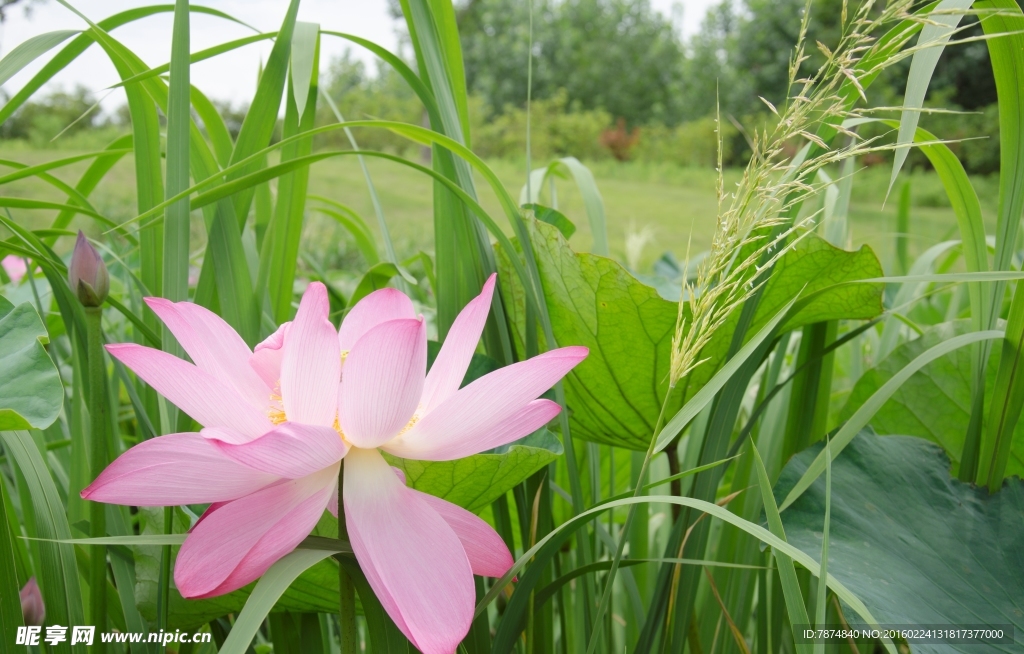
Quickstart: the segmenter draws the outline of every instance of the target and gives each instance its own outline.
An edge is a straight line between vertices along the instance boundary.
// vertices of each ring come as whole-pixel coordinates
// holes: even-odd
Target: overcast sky
[[[387,0],[304,0],[300,5],[299,20],[318,22],[323,28],[355,34],[393,50],[398,45],[397,25],[387,13]],[[260,60],[266,58],[271,46],[260,42],[194,65],[191,72],[192,82],[213,98],[240,103],[248,100],[253,93]],[[48,0],[34,5],[27,16],[20,6],[10,9],[6,21],[0,29],[0,46],[5,54],[25,40],[37,34],[60,29],[81,29],[85,26],[82,20],[53,0]],[[146,18],[114,31],[114,35],[152,67],[167,62],[170,51],[171,19],[165,14]],[[93,46],[53,79],[52,84],[69,89],[77,84],[83,84],[99,92],[118,81],[115,70],[97,46]],[[286,0],[207,0],[201,3],[222,10],[264,31],[277,30],[287,5]],[[219,18],[192,14],[191,42],[193,51],[252,34],[250,30]],[[685,37],[696,32],[707,8],[717,0],[652,0],[652,5],[667,16],[672,16]],[[133,7],[152,4],[155,0],[72,0],[73,5],[94,21]],[[20,88],[57,49],[7,81],[5,87],[9,94]],[[326,61],[344,51],[347,43],[331,36],[322,42],[322,55]],[[123,103],[123,92],[117,91],[106,97],[103,106],[109,109]],[[361,49],[354,49],[353,53],[371,63],[374,57]]]

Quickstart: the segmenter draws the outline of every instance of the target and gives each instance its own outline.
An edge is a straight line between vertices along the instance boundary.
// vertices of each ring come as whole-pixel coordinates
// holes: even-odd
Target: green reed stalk
[[[340,654],[355,654],[359,651],[358,646],[358,630],[356,621],[355,600],[355,586],[352,579],[343,566],[339,560],[339,614],[340,636]],[[348,536],[342,496],[344,477],[344,459],[339,463],[338,484],[338,539],[347,540]]]
[[[598,632],[601,627],[601,620],[609,604],[616,574],[622,558],[625,544],[629,537],[638,504],[631,504],[628,510],[627,517],[620,536],[610,570],[605,581],[605,588],[598,606],[597,613],[593,621],[593,630],[590,637],[586,654],[592,654],[598,641]],[[670,386],[666,393],[651,437],[650,442],[637,478],[632,497],[637,498],[644,491],[644,484],[650,463],[654,455],[659,436],[664,422],[665,412],[674,387]],[[614,476],[611,481],[614,485]]]
[[[105,371],[102,330],[102,307],[84,307],[85,320],[87,329],[87,351],[90,404],[89,410],[91,426],[90,469],[92,478],[96,479],[104,470],[108,461],[107,442],[108,438],[107,429],[108,424]],[[106,629],[106,593],[107,579],[106,547],[102,545],[92,546],[90,580],[90,620],[99,632]],[[90,502],[90,535],[97,538],[106,536],[106,506],[98,502]],[[98,640],[94,646],[98,652],[106,651],[105,645]]]

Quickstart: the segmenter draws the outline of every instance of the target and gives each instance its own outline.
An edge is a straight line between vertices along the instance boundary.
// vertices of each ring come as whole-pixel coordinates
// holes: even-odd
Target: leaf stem
[[[90,443],[90,465],[91,477],[96,480],[108,464],[107,439],[107,410],[106,381],[102,331],[102,307],[85,307],[84,311],[87,330],[87,350],[89,385]],[[101,544],[91,547],[90,594],[90,622],[100,631],[106,631],[106,598],[107,574],[106,547]],[[106,537],[106,526],[105,505],[98,502],[90,502],[90,535],[94,537]],[[105,651],[105,646],[97,641],[96,651]]]
[[[355,654],[358,650],[358,636],[355,607],[355,586],[350,576],[339,560],[339,604],[340,648],[341,654]],[[348,537],[342,496],[344,477],[344,459],[339,463],[338,484],[338,539],[348,540]]]

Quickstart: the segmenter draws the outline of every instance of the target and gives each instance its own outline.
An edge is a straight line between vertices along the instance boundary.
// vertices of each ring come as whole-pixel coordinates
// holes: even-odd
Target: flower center
[[[270,395],[270,404],[267,411],[268,417],[272,424],[277,425],[284,423],[287,419],[283,407],[283,399],[280,393],[280,380],[275,385],[273,392]]]
[[[287,417],[283,405],[283,400],[280,394],[280,382],[279,380],[270,396],[270,404],[266,412],[268,418],[273,425],[279,425],[287,421]],[[338,415],[336,413],[332,426],[339,436],[345,443],[350,445],[346,438],[344,433],[341,428]],[[415,422],[416,417],[406,427],[403,433]]]

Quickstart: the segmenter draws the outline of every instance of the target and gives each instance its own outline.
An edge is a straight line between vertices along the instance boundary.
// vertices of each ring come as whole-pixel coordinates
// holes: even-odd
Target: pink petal
[[[448,333],[440,351],[429,371],[426,378],[421,406],[421,413],[426,414],[458,390],[463,380],[485,325],[491,306],[496,274],[492,274],[484,285],[482,292],[465,306],[456,319]]]
[[[531,402],[552,386],[588,355],[588,348],[576,346],[557,349],[495,371],[462,388],[420,419],[409,431],[387,444],[386,450],[398,456],[434,460],[457,458],[489,449],[523,436],[542,425],[557,414],[557,409],[545,401],[538,404]]]
[[[254,440],[232,429],[223,427],[208,427],[202,429],[200,433],[205,439],[238,445],[244,444]]]
[[[243,497],[277,481],[277,476],[254,470],[227,457],[210,441],[195,433],[180,433],[161,436],[139,443],[120,456],[105,469],[96,480],[81,492],[82,497],[93,501],[138,506],[170,506],[227,501]]]
[[[355,555],[371,586],[387,612],[410,641],[425,654],[451,654],[466,635],[473,617],[475,594],[471,567],[465,551],[456,533],[422,496],[404,487],[377,451],[354,449],[346,456],[343,499],[349,534]]]
[[[463,508],[439,498],[416,490],[412,490],[436,511],[452,529],[458,537],[468,557],[474,575],[500,577],[510,569],[515,561],[506,544],[493,528],[480,518]]]
[[[439,416],[420,429],[418,424],[408,432],[381,447],[389,453],[404,458],[421,460],[444,461],[462,458],[513,442],[541,428],[559,414],[561,408],[557,403],[544,399],[531,401],[511,417],[500,414],[492,416],[477,416],[479,420],[459,422],[460,418],[445,419]]]
[[[253,354],[249,359],[249,364],[253,369],[270,388],[276,388],[281,378],[281,368],[284,351],[283,346],[288,332],[292,323],[290,321],[284,323],[270,336],[256,346]]]
[[[166,325],[199,369],[203,370],[226,384],[233,386],[248,402],[263,410],[269,404],[270,388],[248,364],[252,354],[245,342],[223,319],[202,306],[189,302],[172,302],[162,298],[151,297],[144,299],[148,305]]]
[[[192,533],[199,524],[217,510],[231,503],[229,500],[224,502],[219,502],[211,503],[195,523],[188,531],[188,533]]]
[[[371,329],[382,323],[399,319],[412,319],[416,316],[411,300],[402,292],[392,288],[384,288],[371,293],[358,302],[348,313],[342,323],[338,335],[341,352],[350,351],[358,340]]]
[[[369,331],[357,342],[346,359],[341,395],[339,419],[344,434],[348,441],[357,447],[375,447],[389,440],[400,432],[412,418],[421,397],[426,367],[426,341],[425,326],[422,320],[401,319],[380,324]]]
[[[236,390],[193,365],[162,351],[133,344],[115,344],[106,346],[107,351],[157,391],[205,427],[225,427],[233,429],[249,439],[255,438],[271,430],[273,425],[263,411],[249,404]]]
[[[334,491],[328,502],[327,509],[335,518],[338,518],[338,496],[337,485],[335,485]]]
[[[259,438],[243,444],[212,440],[226,456],[242,464],[266,473],[290,479],[294,479],[311,474],[336,463],[344,456],[348,448],[334,428],[286,422]]]
[[[281,372],[281,395],[287,420],[312,425],[332,426],[337,414],[337,386],[341,377],[341,365],[339,348],[333,325],[328,321],[329,305],[326,288],[322,283],[316,282],[310,284],[303,296],[295,318],[289,330],[284,349]]]
[[[174,573],[175,584],[183,596],[189,598],[211,597],[233,591],[258,578],[277,560],[294,549],[311,531],[321,517],[335,485],[338,469],[336,465],[309,476],[275,485],[234,501],[207,513],[186,539],[177,557]]]

